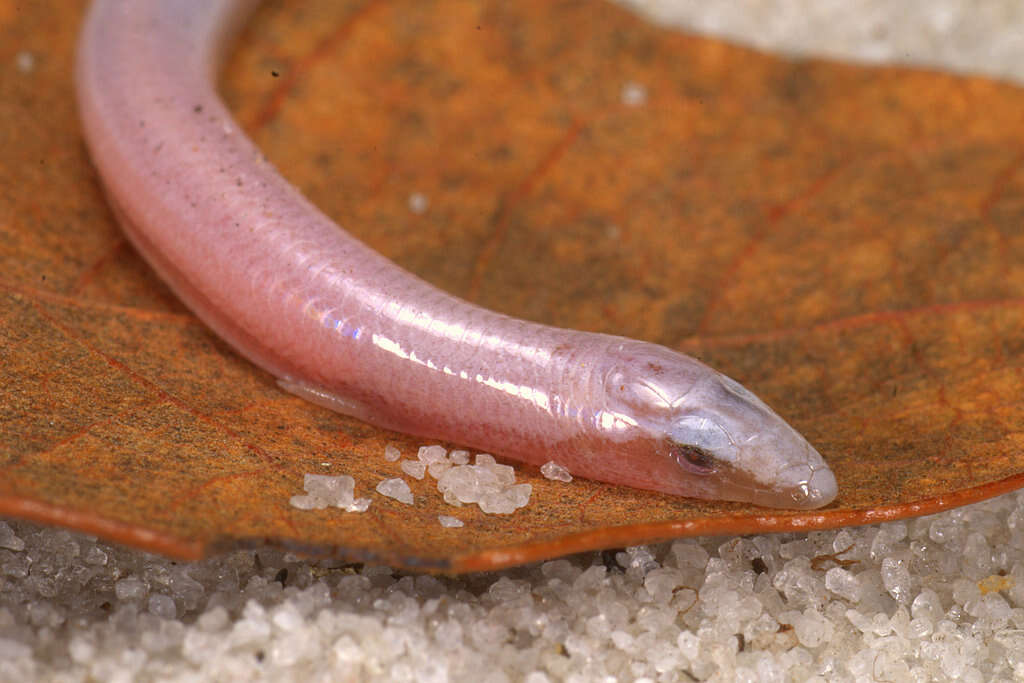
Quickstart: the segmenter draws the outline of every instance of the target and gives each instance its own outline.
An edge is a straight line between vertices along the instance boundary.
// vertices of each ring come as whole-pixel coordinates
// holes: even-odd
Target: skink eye
[[[670,451],[671,455],[677,463],[692,473],[704,475],[712,473],[716,471],[716,460],[712,455],[705,451],[690,445],[673,444]]]

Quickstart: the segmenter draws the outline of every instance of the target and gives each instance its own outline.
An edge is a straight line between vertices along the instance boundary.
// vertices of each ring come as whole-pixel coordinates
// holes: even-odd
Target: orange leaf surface
[[[692,535],[832,527],[932,512],[1024,485],[1024,125],[1024,92],[1007,84],[908,69],[874,68],[771,57],[716,41],[660,30],[613,6],[592,2],[278,2],[257,13],[227,67],[222,91],[244,126],[282,172],[338,222],[380,251],[446,290],[509,314],[552,324],[644,338],[690,353],[744,382],[802,431],[832,464],[841,487],[838,500],[822,511],[790,512],[675,498],[587,481],[549,482],[529,467],[516,468],[535,489],[529,507],[505,517],[444,505],[431,480],[411,481],[415,507],[378,496],[365,514],[290,508],[305,473],[352,474],[360,497],[401,470],[381,456],[391,441],[409,458],[420,443],[297,400],[218,340],[186,310],[129,247],[107,209],[77,129],[71,80],[72,51],[83,7],[66,4],[64,12],[0,1],[0,513],[84,529],[129,544],[190,559],[239,544],[268,542],[304,551],[437,571],[488,569],[580,550]],[[441,529],[437,514],[461,517],[464,529]],[[424,213],[409,210],[414,192],[430,200]],[[19,49],[36,55],[34,66],[16,58]]]

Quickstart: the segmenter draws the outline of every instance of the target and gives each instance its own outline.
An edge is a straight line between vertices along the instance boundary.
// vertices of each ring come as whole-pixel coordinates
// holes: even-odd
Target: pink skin
[[[386,428],[460,443],[538,465],[553,459],[578,476],[686,496],[742,501],[773,507],[810,508],[828,504],[836,494],[835,478],[816,450],[757,398],[728,378],[693,359],[660,346],[618,337],[554,328],[499,315],[442,292],[379,255],[338,227],[281,177],[239,128],[213,89],[213,79],[229,41],[254,2],[246,0],[97,0],[88,15],[78,50],[76,82],[84,135],[115,215],[139,252],[203,321],[249,359],[278,378],[283,388],[320,404]]]

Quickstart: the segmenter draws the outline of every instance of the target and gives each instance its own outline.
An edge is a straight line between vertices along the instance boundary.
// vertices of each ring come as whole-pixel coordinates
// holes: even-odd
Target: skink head
[[[837,484],[833,474],[818,452],[797,432],[757,397],[733,380],[715,371],[709,371],[677,406],[677,413],[666,431],[666,445],[669,455],[685,471],[693,476],[713,478],[718,497],[778,508],[814,508],[829,504],[837,495]]]
[[[617,365],[607,377],[608,405],[628,416],[635,427],[630,433],[637,436],[621,441],[640,477],[649,479],[645,487],[687,496],[745,502],[773,508],[809,509],[829,504],[837,494],[836,478],[818,452],[798,433],[764,403],[738,383],[691,358],[658,346],[632,343],[621,348],[631,356],[628,364]]]

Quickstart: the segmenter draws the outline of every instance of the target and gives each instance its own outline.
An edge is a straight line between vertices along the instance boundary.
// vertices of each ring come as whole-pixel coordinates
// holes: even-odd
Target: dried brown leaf
[[[562,485],[520,466],[520,477],[535,487],[530,507],[503,518],[445,506],[429,481],[412,481],[414,508],[379,496],[365,515],[290,508],[306,472],[353,475],[360,496],[400,470],[382,458],[385,442],[399,443],[408,458],[420,443],[298,401],[210,334],[153,275],[128,246],[107,209],[80,139],[69,70],[82,7],[49,8],[0,0],[0,434],[0,512],[83,529],[148,549],[192,559],[220,548],[267,541],[315,553],[437,571],[488,569],[575,551],[691,535],[836,527],[931,512],[1011,490],[1024,484],[1024,177],[1024,92],[1007,84],[909,69],[873,68],[771,57],[715,41],[659,30],[612,6],[591,2],[278,2],[258,13],[227,68],[223,91],[243,124],[284,174],[339,223],[401,264],[449,291],[510,314],[549,323],[648,339],[697,355],[753,388],[810,438],[833,465],[842,490],[836,503],[818,512],[776,512],[737,504],[697,502],[580,480]],[[410,212],[408,198],[419,191],[430,200],[425,214]],[[19,49],[37,56],[30,73],[16,68]],[[623,88],[647,90],[642,105],[623,101]],[[465,519],[462,529],[440,528],[438,513]]]

